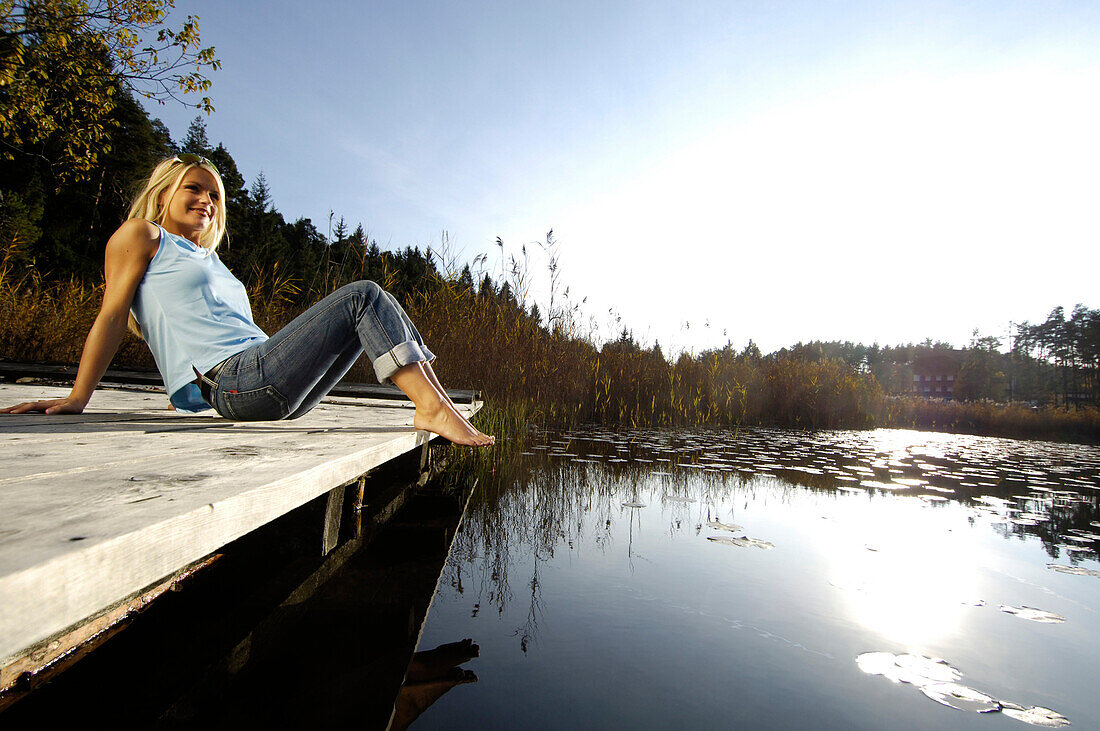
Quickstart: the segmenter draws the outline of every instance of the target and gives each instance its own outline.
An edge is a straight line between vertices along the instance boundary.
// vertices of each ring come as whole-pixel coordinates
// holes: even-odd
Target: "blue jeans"
[[[363,352],[371,359],[378,381],[385,382],[401,367],[416,362],[429,362],[435,358],[398,302],[373,281],[358,281],[340,288],[307,310],[269,339],[232,356],[224,362],[212,386],[212,406],[225,418],[237,421],[295,419],[307,413],[334,387]]]

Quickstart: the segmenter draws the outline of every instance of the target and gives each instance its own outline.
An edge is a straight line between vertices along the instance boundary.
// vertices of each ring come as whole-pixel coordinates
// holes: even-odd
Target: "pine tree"
[[[260,213],[268,213],[270,206],[273,212],[274,208],[271,205],[271,200],[270,190],[262,169],[258,174],[254,182],[249,191],[252,207]]]
[[[485,298],[487,297],[496,298],[496,289],[490,276],[487,272],[478,286],[478,296]]]
[[[205,123],[201,116],[196,116],[191,122],[189,126],[184,140],[181,146],[181,152],[193,154],[205,157],[209,157],[212,151],[209,140],[207,135]]]
[[[465,264],[459,276],[458,282],[460,290],[465,293],[472,294],[475,292],[475,286],[469,264]]]
[[[332,243],[337,243],[342,242],[347,238],[348,230],[347,224],[343,216],[341,216],[336,223],[333,232],[333,239]]]

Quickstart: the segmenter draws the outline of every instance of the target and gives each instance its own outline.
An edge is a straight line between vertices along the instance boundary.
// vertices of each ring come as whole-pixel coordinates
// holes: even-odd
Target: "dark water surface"
[[[505,484],[476,492],[445,570],[420,645],[422,650],[469,636],[481,646],[480,657],[463,665],[480,679],[447,692],[420,717],[415,728],[727,727],[770,728],[1022,728],[1036,724],[1100,728],[1100,560],[1100,448],[899,430],[806,433],[758,429],[735,432],[592,431],[537,434]]]

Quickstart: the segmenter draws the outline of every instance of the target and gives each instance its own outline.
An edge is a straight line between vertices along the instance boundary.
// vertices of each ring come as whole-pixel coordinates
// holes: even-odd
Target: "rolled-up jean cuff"
[[[435,360],[436,356],[429,350],[415,341],[404,341],[375,359],[372,364],[379,382],[385,383],[401,368],[414,362],[430,362]]]

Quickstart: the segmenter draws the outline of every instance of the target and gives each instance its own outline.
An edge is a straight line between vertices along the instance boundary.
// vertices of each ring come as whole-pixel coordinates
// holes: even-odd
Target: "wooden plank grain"
[[[0,577],[0,659],[66,628],[138,588],[149,586],[179,567],[204,557],[227,543],[280,516],[375,465],[415,447],[427,435],[414,433],[352,454],[334,458],[303,471],[239,492],[231,492],[204,503],[209,494],[186,501],[189,509],[181,513],[171,505],[171,516],[120,534],[118,528],[125,516],[102,516],[79,535],[61,539],[79,547],[60,552],[43,561]],[[250,469],[243,466],[225,475],[244,480]],[[22,557],[42,558],[41,544]],[[140,506],[155,505],[165,512],[166,501],[151,501]]]
[[[31,379],[61,381],[71,381],[75,379],[78,367],[68,365],[27,363],[4,361],[0,360],[0,375],[9,379]],[[336,385],[330,393],[334,395],[380,399],[405,400],[404,394],[394,386],[381,384],[344,382]],[[102,380],[103,383],[158,387],[163,393],[163,383],[159,373],[155,370],[108,369]],[[469,404],[481,399],[481,393],[474,389],[447,389],[448,396],[456,403]]]
[[[323,404],[302,419],[287,422],[235,423],[211,416],[188,416],[148,408],[147,394],[105,392],[96,394],[97,409],[81,415],[0,415],[0,580],[0,663],[112,604],[146,588],[252,530],[406,452],[426,443],[431,435],[411,428],[411,408],[366,408],[360,403]],[[41,387],[0,385],[0,400],[37,398]],[[471,415],[481,404],[462,407]]]
[[[347,482],[374,466],[371,448],[394,441],[407,450],[416,447],[418,432],[407,426],[368,424],[338,427],[339,415],[328,414],[329,418],[295,426],[279,424],[250,424],[181,439],[173,435],[157,434],[161,446],[116,460],[118,449],[96,456],[98,463],[30,474],[9,481],[0,494],[0,572],[12,569],[11,563],[37,562],[43,539],[68,539],[90,540],[122,533],[144,522],[154,522],[172,514],[287,475],[300,474],[338,458],[354,458],[356,454],[366,455],[354,463],[359,472],[347,476]],[[56,535],[59,525],[69,528],[66,536]],[[9,550],[12,543],[18,543],[20,551]]]
[[[7,463],[0,485],[18,481],[26,477],[54,472],[56,476],[99,468],[105,464],[142,460],[151,463],[176,451],[207,451],[223,449],[229,454],[242,452],[247,444],[260,445],[277,441],[292,447],[297,439],[299,448],[304,448],[313,435],[333,431],[352,433],[358,427],[387,431],[411,428],[413,409],[384,411],[350,408],[324,410],[293,422],[235,423],[207,417],[164,417],[108,423],[61,421],[47,424],[37,420],[63,417],[5,417],[4,422],[27,418],[28,422],[21,438],[4,440],[12,431],[0,422],[0,451]],[[63,464],[59,464],[56,451],[43,447],[61,438],[69,439]],[[202,457],[204,462],[217,457],[216,453]],[[185,434],[181,432],[202,432],[202,436]],[[243,440],[247,443],[235,449]]]

